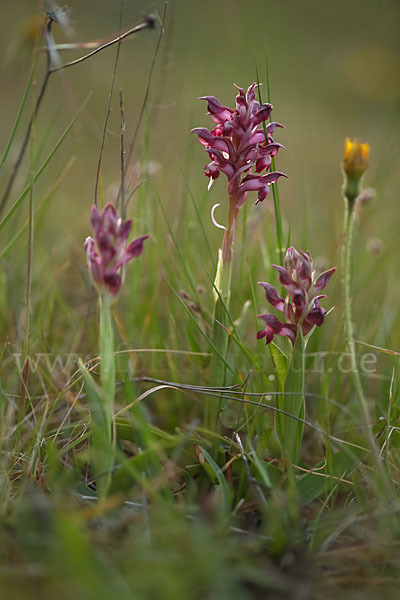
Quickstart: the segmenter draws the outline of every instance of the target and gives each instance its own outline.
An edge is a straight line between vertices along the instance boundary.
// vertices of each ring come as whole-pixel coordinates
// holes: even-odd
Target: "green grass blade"
[[[46,169],[73,127],[73,126],[85,107],[91,95],[90,93],[89,95],[79,109],[61,136],[46,159],[36,173],[33,175],[32,180],[25,188],[16,200],[7,213],[0,222],[0,231],[2,230],[22,204],[24,200],[30,192],[32,183],[35,184]]]
[[[111,481],[111,475],[114,462],[114,453],[108,431],[109,422],[103,404],[102,391],[96,384],[92,376],[80,359],[79,364],[80,371],[83,377],[88,396],[88,400],[91,417],[91,461],[97,486],[99,498],[107,495]]]
[[[287,373],[284,386],[285,394],[280,395],[278,399],[278,408],[282,411],[303,420],[305,416],[304,381],[305,366],[304,357],[304,340],[300,327],[297,333],[296,340],[290,361],[287,366]],[[292,463],[297,463],[299,457],[301,444],[304,428],[304,423],[296,419],[292,419],[281,413],[277,419],[276,424],[277,434],[281,445],[283,458]]]
[[[315,473],[311,472],[303,476],[298,482],[298,486],[299,498],[302,503],[306,504],[327,493],[330,487],[336,485],[339,479],[344,478],[356,468],[368,453],[366,449],[352,446],[351,450],[345,446],[332,456],[332,463],[328,470],[323,468],[326,462],[325,460],[314,468]]]
[[[196,214],[196,217],[199,223],[203,238],[204,238],[206,248],[214,268],[216,268],[216,262],[212,252],[209,240],[205,230],[203,221],[201,217],[200,213],[193,194],[188,182],[184,175],[184,181],[187,189]]]
[[[50,203],[53,199],[59,185],[62,180],[70,169],[75,159],[71,159],[68,163],[62,170],[51,189],[43,201],[41,205],[35,212],[35,229],[37,230],[48,208]],[[0,260],[4,258],[14,245],[27,229],[29,223],[28,219],[24,224],[11,239],[4,249],[0,251]]]
[[[193,276],[187,262],[184,258],[178,243],[175,235],[170,224],[167,214],[163,205],[160,196],[156,190],[156,196],[161,209],[169,232],[173,241],[176,250],[186,275],[191,288],[193,292],[197,302],[200,303],[200,301],[197,288],[195,284]]]
[[[199,324],[185,304],[182,299],[178,293],[167,280],[167,284],[175,296],[183,307],[185,311],[193,322],[201,334],[206,340],[210,346],[218,356],[220,359],[233,375],[236,375],[235,371],[233,370],[231,366],[209,337],[202,329]]]
[[[226,519],[230,517],[232,504],[231,491],[229,487],[225,476],[210,454],[201,446],[197,446],[197,455],[200,462],[210,477],[210,470],[218,482],[221,493],[221,516]],[[213,481],[212,476],[211,479]]]
[[[273,195],[275,218],[278,252],[280,264],[283,264],[284,252],[284,240],[282,220],[280,204],[278,184],[276,183],[271,184]],[[267,96],[268,103],[271,103],[271,96],[269,72],[269,63],[268,46],[266,46],[266,74]],[[271,172],[275,170],[275,158],[271,156]],[[258,84],[258,95],[260,104],[262,104],[262,98],[260,86]],[[267,132],[265,123],[264,121],[263,125],[266,142],[268,144]],[[257,83],[260,84],[257,64],[256,62],[256,75]]]
[[[10,150],[12,145],[22,117],[25,108],[26,102],[30,92],[35,71],[40,53],[40,47],[38,47],[34,60],[34,61],[28,80],[20,106],[9,138],[2,158],[0,164],[0,174],[5,164]]]
[[[249,438],[248,443],[250,449],[250,453],[248,453],[248,459],[252,461],[258,472],[264,485],[272,489],[272,484],[268,473],[266,464],[260,459],[252,444]]]

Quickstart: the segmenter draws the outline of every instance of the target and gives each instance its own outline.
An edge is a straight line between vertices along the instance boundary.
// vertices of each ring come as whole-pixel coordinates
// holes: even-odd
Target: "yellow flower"
[[[41,35],[44,23],[44,20],[41,14],[29,18],[22,24],[21,35],[24,43],[25,42],[33,45],[37,43]]]
[[[357,140],[352,141],[350,138],[346,138],[344,155],[343,160],[343,168],[345,173],[349,179],[359,179],[366,170],[368,166],[368,161],[370,150],[369,143],[361,143]]]

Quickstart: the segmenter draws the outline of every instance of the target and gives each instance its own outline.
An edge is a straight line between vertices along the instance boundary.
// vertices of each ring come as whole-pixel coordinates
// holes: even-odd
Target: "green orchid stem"
[[[106,293],[100,299],[100,346],[101,368],[101,385],[103,393],[104,407],[107,421],[111,426],[114,406],[115,382],[115,365],[113,328],[110,296]],[[109,437],[111,440],[111,428],[110,426]]]
[[[233,248],[236,225],[239,212],[239,208],[237,207],[238,199],[236,196],[232,196],[229,200],[228,222],[226,227],[221,251],[222,259],[221,272],[219,282],[219,289],[221,296],[225,303],[227,310],[229,307],[233,257]],[[225,320],[226,318],[226,310],[225,313]]]
[[[220,295],[215,293],[215,300],[213,326],[213,343],[222,356],[226,358],[228,349],[228,336],[225,328],[229,328],[229,320],[226,312],[229,308],[233,257],[233,247],[236,224],[239,210],[237,207],[237,198],[234,196],[229,199],[228,221],[225,231],[222,247],[219,251],[219,257],[216,276],[214,284]],[[209,398],[206,402],[205,413],[205,425],[208,430],[213,431],[217,428],[218,414],[222,404],[222,399]],[[211,384],[214,386],[224,386],[226,383],[226,368],[218,355],[214,352],[211,363]]]
[[[112,428],[114,409],[115,383],[115,366],[114,343],[113,327],[111,305],[111,299],[108,293],[104,293],[99,299],[99,339],[101,366],[100,367],[100,377],[102,394],[104,421],[104,439],[109,446],[110,450],[110,454],[108,467],[109,473],[101,478],[101,493],[103,496],[107,495],[111,481],[111,472],[114,465],[114,461],[115,449],[112,440]]]
[[[290,465],[297,464],[299,459],[304,428],[305,408],[304,390],[305,374],[305,344],[301,326],[298,329],[295,343],[292,350],[288,365],[284,388],[284,393],[279,397],[278,404],[278,408],[286,414],[278,414],[276,428],[281,447],[282,459],[288,462],[290,472]],[[287,414],[296,417],[291,418]]]
[[[235,196],[231,196],[229,200],[228,222],[225,231],[222,247],[222,256],[224,268],[223,271],[228,271],[231,267],[233,255],[233,245],[237,219],[239,211],[237,207],[238,198]],[[230,280],[226,283],[229,287],[225,290],[221,291],[230,293]]]
[[[368,443],[370,448],[378,476],[382,485],[383,486],[379,486],[383,494],[391,493],[392,489],[385,471],[383,462],[379,455],[379,451],[372,430],[367,401],[365,397],[357,362],[352,318],[351,293],[352,253],[354,231],[356,195],[352,194],[346,195],[347,188],[344,193],[345,203],[344,228],[342,261],[343,259],[343,277],[345,308],[345,319],[347,339],[347,344],[349,348],[351,367],[351,373],[355,390],[360,407]]]

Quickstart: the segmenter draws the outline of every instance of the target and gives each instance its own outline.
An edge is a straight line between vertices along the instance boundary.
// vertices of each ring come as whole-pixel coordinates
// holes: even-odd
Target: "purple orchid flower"
[[[277,154],[282,145],[274,142],[272,135],[277,127],[284,127],[278,123],[272,122],[265,125],[265,129],[259,126],[267,122],[273,108],[271,104],[267,103],[261,105],[256,99],[256,90],[257,84],[253,83],[246,92],[241,88],[236,86],[239,92],[236,98],[236,109],[223,106],[214,96],[207,96],[200,98],[206,100],[208,104],[208,111],[217,126],[211,131],[205,128],[196,128],[191,131],[197,134],[200,141],[211,158],[211,162],[204,168],[205,175],[213,180],[217,179],[222,172],[228,177],[228,191],[230,198],[234,198],[237,210],[243,205],[249,191],[256,191],[258,195],[257,203],[263,201],[267,196],[270,184],[276,182],[280,176],[287,176],[280,172],[265,173],[271,168],[271,158]]]
[[[337,268],[333,267],[317,277],[313,266],[313,262],[309,252],[298,251],[291,246],[286,253],[283,266],[271,265],[279,272],[279,281],[288,292],[285,299],[280,297],[279,293],[271,284],[264,282],[258,282],[265,290],[267,301],[278,310],[284,314],[285,321],[281,322],[276,316],[269,314],[258,315],[266,324],[266,328],[257,333],[257,339],[266,338],[266,344],[270,343],[275,335],[287,336],[294,345],[297,335],[298,328],[301,327],[303,335],[308,334],[314,326],[322,326],[327,312],[320,305],[319,300],[327,296],[320,294]]]
[[[87,237],[84,246],[88,262],[88,267],[93,283],[101,294],[107,291],[111,296],[115,296],[119,293],[122,283],[122,279],[120,274],[122,266],[140,255],[143,250],[143,242],[151,236],[145,235],[134,240],[127,245],[127,241],[132,225],[132,220],[123,221],[118,215],[114,206],[110,201],[100,213],[95,205],[91,209],[91,222],[94,232],[94,238]]]

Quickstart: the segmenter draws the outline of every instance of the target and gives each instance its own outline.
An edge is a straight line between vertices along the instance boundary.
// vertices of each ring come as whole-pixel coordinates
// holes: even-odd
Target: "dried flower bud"
[[[369,204],[375,200],[376,196],[376,190],[370,187],[363,190],[362,190],[358,198],[358,202],[361,206],[365,206]]]
[[[366,245],[368,253],[372,255],[380,255],[382,252],[384,247],[383,243],[381,239],[377,237],[373,237],[368,239]]]

